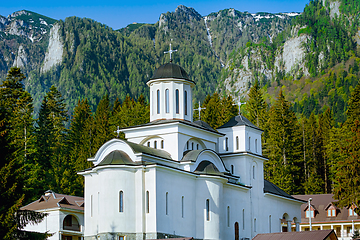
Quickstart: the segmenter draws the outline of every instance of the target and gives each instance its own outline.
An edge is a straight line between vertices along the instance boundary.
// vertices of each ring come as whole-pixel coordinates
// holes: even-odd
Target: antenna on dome
[[[170,62],[172,62],[172,54],[173,52],[177,52],[177,50],[172,50],[171,46],[171,42],[170,45],[169,51],[165,51],[164,54],[165,54],[169,53],[170,55]]]

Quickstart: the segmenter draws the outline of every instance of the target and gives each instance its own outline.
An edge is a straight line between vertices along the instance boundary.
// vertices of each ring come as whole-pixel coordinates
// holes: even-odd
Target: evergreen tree
[[[92,154],[94,155],[99,148],[106,142],[111,139],[112,135],[112,132],[110,128],[110,106],[109,99],[107,95],[105,95],[100,101],[98,105],[96,110],[94,124],[93,123],[94,128],[93,147],[94,145]]]
[[[263,154],[270,159],[265,166],[265,178],[277,185],[285,191],[291,194],[302,193],[301,184],[302,180],[301,155],[301,140],[299,128],[297,120],[289,102],[285,100],[285,98],[281,90],[274,105],[271,107],[269,115],[268,132],[268,137],[266,140],[266,150]]]
[[[263,97],[263,94],[259,85],[258,81],[256,80],[254,85],[251,88],[248,95],[249,98],[246,104],[246,108],[248,113],[247,118],[254,124],[258,127],[262,129],[265,129],[265,125],[267,118],[267,105]]]
[[[26,187],[25,181],[28,176],[27,166],[29,166],[27,159],[27,138],[29,135],[26,130],[31,132],[32,122],[31,113],[32,115],[32,100],[29,94],[24,89],[22,82],[25,78],[19,68],[11,68],[8,73],[7,77],[0,87],[0,134],[1,138],[0,169],[0,195],[1,199],[0,214],[0,239],[45,239],[48,234],[32,233],[21,230],[26,224],[41,222],[45,214],[29,211],[25,211],[19,210],[25,203],[28,199],[28,195],[29,191]]]

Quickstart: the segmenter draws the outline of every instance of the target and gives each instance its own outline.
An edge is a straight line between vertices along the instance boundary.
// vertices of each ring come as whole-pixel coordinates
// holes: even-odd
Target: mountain
[[[359,14],[360,4],[356,1],[327,1],[312,1],[305,7],[304,12],[293,21],[290,28],[286,29],[277,35],[271,43],[264,41],[257,44],[249,43],[233,52],[229,57],[221,76],[220,88],[235,96],[244,96],[253,82],[257,79],[262,85],[269,103],[273,102],[281,88],[289,100],[294,102],[294,109],[299,115],[303,114],[308,117],[313,111],[317,114],[329,107],[333,112],[336,122],[344,122],[348,99],[352,90],[358,83],[359,78],[360,48]]]
[[[169,57],[162,53],[168,49],[170,41],[174,49],[178,49],[177,53],[173,55],[174,62],[184,67],[197,84],[194,90],[196,101],[201,100],[218,89],[222,68],[226,64],[229,54],[249,41],[259,41],[263,39],[272,39],[280,32],[290,27],[291,19],[297,14],[242,13],[233,9],[227,9],[203,17],[194,9],[181,5],[173,11],[161,14],[156,24],[132,24],[123,29],[114,30],[105,25],[86,18],[69,17],[63,21],[59,21],[25,10],[14,13],[7,17],[0,17],[0,35],[2,39],[0,43],[0,79],[4,79],[8,70],[12,66],[19,66],[27,77],[25,84],[26,90],[30,92],[34,98],[35,110],[39,109],[42,98],[52,85],[56,86],[62,94],[71,113],[79,98],[88,98],[93,110],[103,95],[108,94],[111,102],[118,98],[123,101],[127,95],[137,98],[141,93],[148,97],[148,89],[145,83],[152,75],[155,68],[168,61]]]

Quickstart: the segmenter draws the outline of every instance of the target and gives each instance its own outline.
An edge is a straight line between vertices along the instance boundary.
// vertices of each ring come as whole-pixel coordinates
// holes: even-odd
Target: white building
[[[97,152],[94,158],[88,159],[93,162],[94,166],[79,173],[85,177],[85,205],[84,214],[85,222],[84,239],[150,239],[180,237],[193,237],[197,239],[250,239],[259,233],[277,232],[291,230],[291,223],[295,221],[297,228],[301,218],[300,207],[303,201],[294,198],[264,179],[263,166],[267,159],[262,156],[261,137],[262,131],[242,116],[236,116],[216,131],[203,121],[192,122],[192,88],[195,84],[188,76],[183,68],[170,62],[158,68],[153,77],[147,83],[150,88],[150,123],[122,129],[127,140],[113,139],[104,144]]]
[[[84,198],[73,196],[55,193],[49,190],[37,200],[21,208],[21,210],[32,210],[48,214],[39,224],[27,224],[24,230],[51,234],[53,235],[47,239],[52,240],[81,240],[83,235],[84,225]]]

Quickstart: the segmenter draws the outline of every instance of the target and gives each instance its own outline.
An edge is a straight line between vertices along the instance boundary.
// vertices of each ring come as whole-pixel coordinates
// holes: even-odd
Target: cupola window
[[[206,201],[206,220],[209,221],[210,221],[210,203],[208,198]]]
[[[228,141],[228,137],[226,137],[225,140],[225,150],[228,151],[228,143],[229,145]]]
[[[184,91],[184,110],[186,116],[187,114],[187,91]]]
[[[154,141],[154,147],[156,150],[157,146],[157,141]]]
[[[179,114],[179,91],[177,88],[175,92],[175,96],[176,110],[176,114]]]
[[[257,139],[255,139],[255,152],[257,153],[258,152],[258,148]]]
[[[120,191],[119,196],[119,212],[123,212],[123,191]]]
[[[157,90],[157,114],[160,114],[160,90]]]
[[[161,149],[165,148],[164,147],[164,140],[161,140]]]
[[[239,138],[240,137],[236,136],[236,150],[239,150]]]
[[[170,112],[169,101],[169,89],[166,89],[165,92],[165,103],[166,113],[169,113]]]

